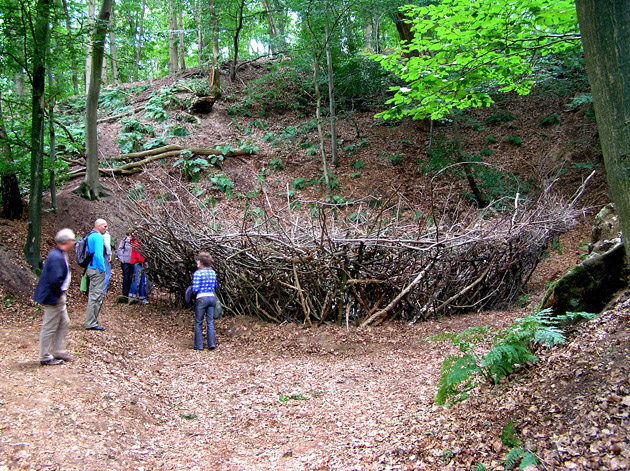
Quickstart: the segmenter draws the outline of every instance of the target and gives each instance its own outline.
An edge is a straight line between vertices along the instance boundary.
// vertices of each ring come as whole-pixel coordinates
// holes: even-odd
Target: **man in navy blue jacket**
[[[65,338],[68,332],[69,322],[66,306],[66,292],[70,285],[71,274],[66,253],[73,248],[75,243],[75,233],[69,229],[62,229],[55,236],[56,247],[52,249],[47,258],[40,276],[33,298],[36,302],[43,305],[44,311],[43,321],[40,334],[40,342],[39,359],[41,365],[58,365],[71,359],[65,351]]]

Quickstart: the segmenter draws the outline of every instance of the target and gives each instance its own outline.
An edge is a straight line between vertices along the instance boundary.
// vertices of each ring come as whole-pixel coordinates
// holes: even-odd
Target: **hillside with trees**
[[[625,256],[612,263],[618,273],[599,265],[624,252],[621,235],[626,226],[624,98],[629,92],[616,78],[627,47],[606,38],[620,34],[609,13],[588,2],[534,0],[528,4],[451,0],[404,2],[246,0],[110,2],[0,0],[0,84],[1,312],[0,469],[530,469],[625,469],[628,465],[628,317]],[[83,331],[86,296],[79,290],[80,268],[72,262],[70,351],[75,359],[54,370],[35,366],[41,307],[29,299],[54,235],[63,226],[87,235],[97,217],[106,218],[116,244],[130,228],[141,237],[153,290],[149,306],[120,302],[121,272],[117,262],[103,309],[104,334]],[[182,302],[200,250],[211,252],[226,316],[216,321],[219,346],[213,353],[192,351],[192,313]],[[598,211],[614,201],[620,216],[609,234],[601,236]],[[574,298],[561,299],[562,275],[596,268],[569,290]],[[614,55],[600,53],[608,43],[619,47]]]

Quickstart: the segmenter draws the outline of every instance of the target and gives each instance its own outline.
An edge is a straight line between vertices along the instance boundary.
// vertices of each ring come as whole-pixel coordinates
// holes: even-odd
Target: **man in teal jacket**
[[[86,316],[85,328],[89,330],[102,331],[106,329],[98,324],[98,317],[102,304],[104,295],[103,290],[106,272],[104,253],[104,239],[103,235],[107,230],[108,226],[106,220],[98,218],[94,224],[94,229],[87,237],[87,246],[89,253],[94,255],[86,270],[87,276],[89,280],[89,289]]]

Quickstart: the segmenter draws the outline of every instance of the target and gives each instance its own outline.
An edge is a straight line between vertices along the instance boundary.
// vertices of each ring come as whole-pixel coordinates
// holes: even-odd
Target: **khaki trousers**
[[[101,272],[97,269],[88,268],[87,271],[87,275],[89,279],[88,300],[86,314],[85,328],[87,329],[92,328],[98,325],[98,318],[104,298],[103,289],[106,272]]]
[[[43,305],[44,313],[40,336],[39,357],[40,361],[46,361],[51,359],[55,356],[65,353],[65,338],[67,334],[69,325],[69,319],[66,307],[66,296],[64,292],[56,305]],[[52,346],[52,356],[50,352]]]

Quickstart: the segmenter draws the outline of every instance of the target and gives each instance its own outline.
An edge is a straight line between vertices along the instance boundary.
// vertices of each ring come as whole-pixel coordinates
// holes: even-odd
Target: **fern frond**
[[[438,384],[438,390],[435,400],[437,404],[442,405],[446,403],[450,398],[460,396],[468,389],[472,388],[473,377],[479,370],[475,357],[469,354],[461,356],[451,355],[444,360],[441,369],[441,375]]]
[[[541,463],[540,462],[538,458],[534,453],[530,452],[526,452],[522,454],[522,459],[520,465],[520,469],[523,470],[527,468],[529,466],[537,466]]]
[[[511,449],[508,453],[506,457],[505,466],[506,469],[509,469],[515,466],[519,462],[523,455],[523,451],[520,447],[516,447]]]
[[[553,326],[544,326],[537,330],[534,335],[533,343],[543,345],[547,347],[553,347],[564,343],[566,339],[561,329],[557,327]]]
[[[517,344],[507,343],[496,346],[483,357],[481,364],[484,369],[488,371],[495,384],[502,378],[511,372],[516,364],[536,361],[537,357],[532,354],[527,348]]]

